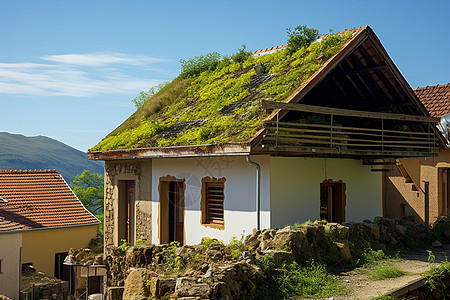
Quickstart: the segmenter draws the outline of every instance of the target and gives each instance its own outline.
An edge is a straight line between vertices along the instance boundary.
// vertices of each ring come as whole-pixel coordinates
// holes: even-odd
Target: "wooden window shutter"
[[[224,182],[206,182],[206,222],[210,224],[215,224],[224,225]]]

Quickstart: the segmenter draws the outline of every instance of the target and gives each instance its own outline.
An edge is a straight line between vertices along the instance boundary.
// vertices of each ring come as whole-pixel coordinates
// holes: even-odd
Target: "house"
[[[409,218],[419,223],[433,223],[438,216],[450,214],[450,151],[448,143],[440,148],[437,157],[429,157],[402,159],[398,160],[397,167],[386,173],[386,198],[387,216],[393,218]],[[450,84],[422,87],[414,90],[420,100],[427,109],[430,115],[437,118],[441,118],[441,121],[438,125],[444,136],[449,140],[448,129],[448,123],[450,111]]]
[[[119,245],[125,240],[132,243],[141,238],[156,244],[177,241],[183,244],[195,244],[207,236],[229,241],[232,236],[247,234],[255,228],[274,228],[309,220],[325,220],[333,222],[360,221],[385,214],[383,198],[383,171],[399,157],[434,156],[442,139],[434,126],[440,119],[431,117],[395,65],[371,28],[367,26],[321,37],[314,42],[291,55],[282,49],[265,49],[272,54],[253,56],[243,62],[221,61],[214,71],[208,71],[192,78],[180,76],[165,86],[122,124],[88,152],[89,159],[105,160],[105,245]]]
[[[31,264],[39,271],[58,278],[67,280],[69,276],[63,267],[62,263],[67,254],[68,249],[86,247],[91,239],[96,237],[97,233],[98,219],[86,210],[59,173],[54,170],[20,171],[2,171],[0,173],[0,293],[14,299],[19,299],[20,275],[22,264]]]

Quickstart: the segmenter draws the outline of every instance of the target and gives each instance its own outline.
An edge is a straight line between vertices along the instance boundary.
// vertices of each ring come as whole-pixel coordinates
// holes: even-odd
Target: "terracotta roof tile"
[[[424,105],[432,117],[440,117],[446,114],[450,113],[450,83],[443,85],[429,86],[423,87],[419,87],[414,90],[419,99]]]
[[[86,210],[59,173],[54,170],[20,171],[16,171],[0,170],[0,231],[22,230],[31,229],[98,224],[99,222],[90,212]]]

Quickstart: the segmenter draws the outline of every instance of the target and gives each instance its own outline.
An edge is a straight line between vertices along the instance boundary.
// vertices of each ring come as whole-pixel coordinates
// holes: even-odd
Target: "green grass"
[[[314,263],[309,267],[303,267],[294,262],[288,265],[284,265],[283,268],[275,270],[270,257],[266,257],[262,260],[257,260],[257,263],[268,277],[263,286],[259,286],[257,290],[256,299],[289,299],[293,297],[327,297],[346,294],[348,291],[342,284],[337,276],[331,274],[325,269],[324,265]]]
[[[375,280],[382,280],[390,278],[395,278],[400,277],[406,274],[407,273],[398,268],[386,263],[382,263],[375,266],[375,267],[363,269],[362,272],[366,274],[370,279]]]
[[[276,281],[285,297],[326,297],[343,294],[347,292],[344,286],[340,282],[339,278],[327,272],[323,265],[314,264],[310,267],[302,267],[295,263],[285,266],[286,271],[283,276],[278,277]]]

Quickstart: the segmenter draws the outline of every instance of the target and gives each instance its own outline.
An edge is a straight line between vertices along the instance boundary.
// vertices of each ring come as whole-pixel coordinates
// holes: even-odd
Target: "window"
[[[223,178],[219,179],[206,177],[202,181],[202,224],[206,226],[222,229],[224,228],[224,185],[225,179]]]

